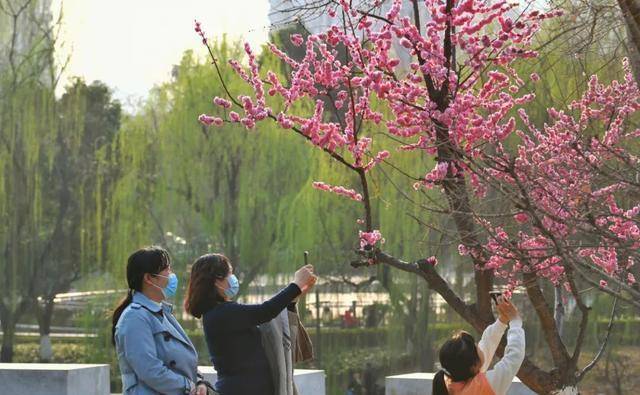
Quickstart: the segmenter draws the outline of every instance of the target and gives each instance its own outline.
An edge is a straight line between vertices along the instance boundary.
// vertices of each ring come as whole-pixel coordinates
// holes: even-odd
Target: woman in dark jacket
[[[273,319],[297,299],[300,294],[307,291],[315,283],[316,279],[311,265],[304,266],[295,273],[294,281],[270,299],[261,304],[251,305],[240,304],[232,301],[238,293],[239,285],[230,262],[225,256],[218,254],[207,254],[197,259],[193,265],[185,303],[185,310],[197,318],[202,318],[204,332],[212,363],[218,374],[216,389],[222,395],[246,395],[251,394],[274,395],[274,384],[258,326]]]

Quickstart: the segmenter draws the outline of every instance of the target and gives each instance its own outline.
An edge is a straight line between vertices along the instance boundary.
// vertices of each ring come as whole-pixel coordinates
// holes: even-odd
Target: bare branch
[[[578,375],[578,380],[582,379],[586,373],[587,373],[595,366],[602,356],[603,354],[611,334],[616,313],[618,298],[614,296],[614,300],[612,310],[605,337],[598,352],[592,361],[586,366],[582,369]]]

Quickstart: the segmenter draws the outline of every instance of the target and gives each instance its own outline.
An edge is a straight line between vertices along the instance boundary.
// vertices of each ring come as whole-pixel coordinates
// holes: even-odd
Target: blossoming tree
[[[318,147],[358,179],[357,185],[335,186],[317,180],[312,187],[350,199],[364,208],[355,267],[383,264],[420,276],[462,317],[480,332],[493,320],[489,294],[496,281],[507,285],[506,293],[523,288],[538,318],[555,368],[546,370],[525,359],[518,376],[531,388],[540,393],[577,393],[577,384],[602,355],[583,367],[578,364],[585,338],[590,309],[580,291],[589,285],[635,307],[640,307],[640,291],[634,277],[640,237],[637,197],[640,186],[636,140],[640,130],[632,126],[640,95],[625,60],[623,80],[605,84],[592,76],[582,97],[563,109],[548,108],[547,122],[539,126],[527,116],[526,105],[536,99],[529,86],[539,81],[539,75],[519,76],[515,65],[537,56],[530,43],[544,21],[561,15],[561,11],[529,11],[507,1],[451,0],[426,0],[419,5],[426,8],[429,19],[421,21],[417,0],[409,1],[415,11],[412,18],[399,14],[404,1],[395,0],[382,12],[381,1],[357,3],[344,0],[329,2],[328,14],[336,17],[336,24],[322,34],[291,35],[291,44],[305,48],[305,56],[297,61],[271,43],[268,48],[288,66],[287,79],[260,69],[253,50],[247,44],[248,68],[236,59],[229,64],[251,88],[252,94],[237,96],[225,88],[228,97],[215,97],[216,113],[200,115],[199,121],[208,126],[234,122],[253,130],[259,122],[274,122]],[[445,207],[422,207],[452,218],[461,253],[474,264],[475,303],[466,303],[437,271],[435,256],[409,262],[383,251],[384,240],[372,211],[369,177],[376,166],[393,166],[393,156],[406,155],[411,150],[434,158],[434,169],[423,169],[420,176],[409,175],[419,169],[406,169],[408,191],[435,190],[443,195]],[[561,324],[543,287],[545,280],[574,299],[581,317],[574,348],[570,349],[561,336]],[[396,150],[375,150],[373,129],[397,141]],[[391,47],[398,42],[412,61],[405,67]],[[482,203],[487,193],[501,201],[500,207],[489,211]],[[303,114],[294,104],[307,101],[315,103],[313,114]],[[209,46],[199,22],[195,30]],[[210,51],[215,69],[222,67]]]

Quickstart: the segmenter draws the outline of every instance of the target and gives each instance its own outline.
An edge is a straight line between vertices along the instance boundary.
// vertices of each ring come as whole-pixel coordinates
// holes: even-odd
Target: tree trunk
[[[7,363],[12,362],[13,358],[13,350],[16,331],[16,326],[22,314],[29,306],[29,304],[26,299],[22,299],[22,301],[17,303],[14,310],[12,310],[3,303],[0,302],[0,326],[3,332],[2,341],[2,347],[0,351],[0,362]]]
[[[630,62],[632,66],[636,82],[640,83],[640,2],[637,0],[617,0],[618,4],[622,12],[628,37],[628,42],[626,45],[629,55]]]
[[[418,317],[418,324],[419,324],[417,332],[419,359],[419,371],[433,371],[434,364],[433,341],[433,331],[429,330],[429,318],[434,316],[431,314],[430,291],[426,283],[421,285],[421,294],[420,307]]]
[[[13,348],[15,336],[15,325],[8,325],[12,327],[3,328],[3,336],[2,347],[0,353],[0,362],[7,363],[12,362],[13,358]],[[5,325],[2,326],[5,327]]]
[[[239,250],[238,241],[239,237],[238,214],[240,183],[240,174],[241,160],[236,152],[235,157],[231,157],[229,166],[227,184],[228,191],[229,207],[225,214],[224,225],[224,232],[223,237],[225,245],[224,247],[229,258],[237,271],[244,274],[247,270],[240,261],[239,256]]]
[[[409,298],[407,300],[407,307],[408,313],[405,317],[405,351],[410,354],[416,351],[416,346],[419,342],[416,336],[422,336],[422,333],[417,328],[419,322],[418,317],[418,278],[412,278],[411,291]]]
[[[3,333],[2,340],[2,346],[0,352],[0,362],[4,363],[8,363],[12,362],[13,358],[13,350],[15,335],[16,320],[13,313],[12,315],[3,305],[0,311],[0,321]]]
[[[53,297],[44,301],[43,306],[40,306],[36,301],[36,313],[39,327],[40,337],[40,362],[50,362],[53,356],[51,340],[50,341],[51,324],[54,308],[54,302]]]
[[[554,317],[556,324],[559,336],[561,337],[563,336],[564,322],[565,311],[564,304],[562,298],[562,289],[560,285],[555,287],[555,312]]]

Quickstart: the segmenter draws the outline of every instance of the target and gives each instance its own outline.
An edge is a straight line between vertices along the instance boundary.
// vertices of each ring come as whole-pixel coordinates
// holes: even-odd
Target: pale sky
[[[126,104],[128,100],[144,97],[153,85],[169,79],[172,65],[177,64],[186,49],[195,49],[203,55],[205,50],[194,30],[194,19],[199,20],[208,37],[221,36],[224,32],[232,39],[242,38],[256,47],[267,40],[269,0],[65,0],[53,0],[54,10],[59,10],[62,1],[63,7],[63,34],[64,44],[61,53],[71,50],[71,59],[66,76],[83,76],[88,83],[94,80],[101,80],[113,89],[116,97]]]

